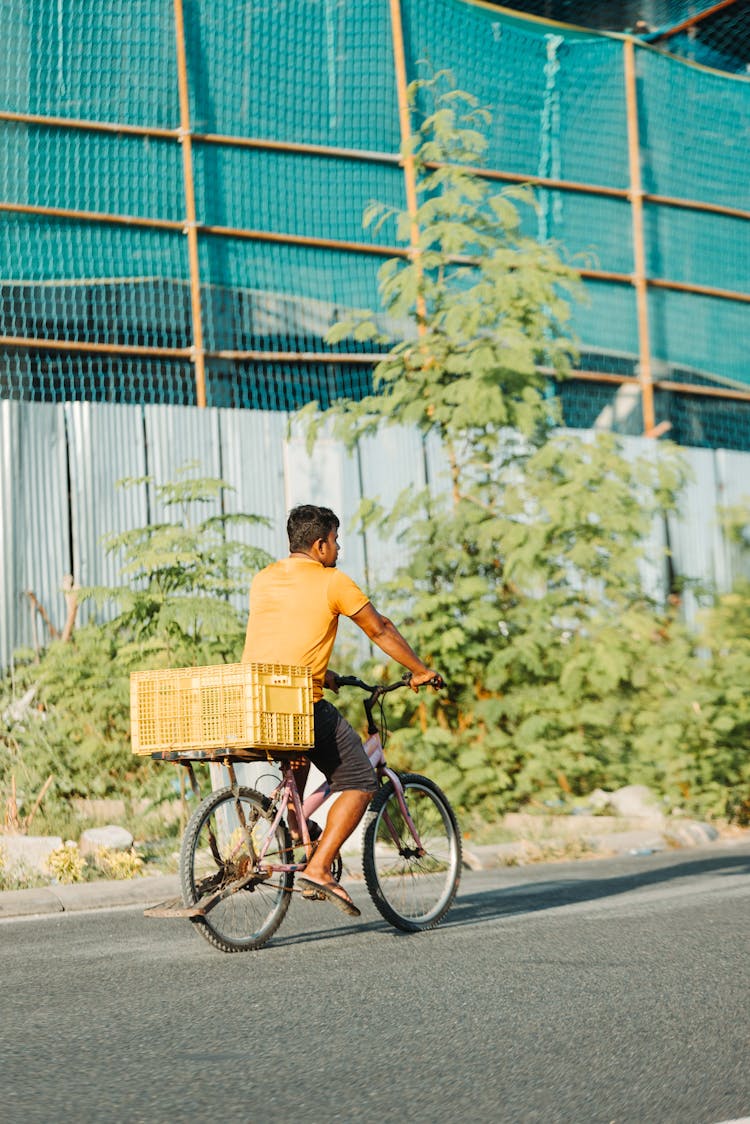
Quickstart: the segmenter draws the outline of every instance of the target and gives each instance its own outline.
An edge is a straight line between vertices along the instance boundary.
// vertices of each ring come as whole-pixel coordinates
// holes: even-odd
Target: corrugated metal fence
[[[0,412],[0,667],[8,667],[15,649],[47,638],[28,594],[33,593],[58,629],[62,629],[66,612],[62,581],[70,573],[80,585],[117,584],[118,563],[101,549],[100,536],[165,518],[152,488],[144,483],[130,489],[117,489],[117,480],[152,474],[159,483],[172,480],[181,466],[197,461],[203,474],[224,477],[237,490],[226,499],[228,509],[268,516],[273,526],[253,529],[253,542],[277,556],[286,553],[284,528],[287,509],[297,502],[318,502],[334,507],[343,519],[343,565],[354,578],[370,589],[393,566],[398,553],[376,535],[347,534],[347,528],[363,496],[389,503],[405,486],[443,486],[440,453],[411,431],[394,427],[363,443],[351,456],[334,439],[321,438],[310,457],[303,436],[289,429],[289,416],[283,413],[162,406],[125,406],[84,403],[41,404],[2,400]],[[669,533],[677,574],[727,590],[738,572],[739,558],[719,531],[718,507],[739,502],[750,493],[750,454],[693,448],[684,451],[695,479],[686,489],[680,516],[670,521]],[[639,438],[626,438],[627,449],[633,453],[652,445]],[[654,528],[653,543],[663,542],[663,528]],[[661,580],[658,564],[648,583]]]

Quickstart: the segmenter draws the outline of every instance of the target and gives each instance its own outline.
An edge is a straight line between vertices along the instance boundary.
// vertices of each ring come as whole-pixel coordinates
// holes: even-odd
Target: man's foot
[[[328,900],[347,915],[357,917],[361,915],[360,911],[355,905],[345,890],[336,881],[320,882],[305,875],[297,876],[297,883],[304,889],[306,897],[310,897],[314,900]]]

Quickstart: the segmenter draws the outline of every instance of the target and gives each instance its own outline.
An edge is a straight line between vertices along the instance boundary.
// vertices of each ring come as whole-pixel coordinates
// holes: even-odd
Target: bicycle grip
[[[428,685],[432,687],[436,690],[442,689],[446,686],[445,681],[441,675],[437,674],[432,679],[428,681]],[[412,674],[408,672],[402,677],[401,683],[411,684]]]

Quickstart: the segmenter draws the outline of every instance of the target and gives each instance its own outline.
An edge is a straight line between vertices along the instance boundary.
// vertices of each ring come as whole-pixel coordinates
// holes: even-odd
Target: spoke
[[[399,913],[406,917],[421,918],[438,909],[451,881],[451,851],[447,828],[439,807],[429,794],[414,787],[409,787],[406,793],[407,807],[424,852],[417,854],[417,845],[407,824],[395,793],[383,809],[376,836],[376,861],[381,889],[386,898]]]
[[[208,815],[195,842],[193,869],[194,902],[208,925],[223,939],[244,942],[263,929],[285,892],[285,876],[279,872],[256,872],[256,856],[269,834],[271,824],[249,798],[236,795],[218,804]],[[266,856],[270,862],[285,854],[281,830],[277,828]]]

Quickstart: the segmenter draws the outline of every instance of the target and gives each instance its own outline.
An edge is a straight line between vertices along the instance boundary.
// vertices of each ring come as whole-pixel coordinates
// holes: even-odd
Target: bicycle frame
[[[282,782],[271,795],[272,801],[278,800],[275,816],[260,852],[256,855],[256,866],[262,865],[276,830],[291,804],[301,833],[301,844],[306,852],[304,861],[297,863],[266,863],[266,869],[270,872],[298,872],[304,869],[312,854],[312,845],[306,820],[325,803],[331,792],[330,786],[326,780],[302,802],[291,766],[285,763],[282,770]],[[386,779],[392,782],[402,816],[410,831],[419,855],[424,854],[424,848],[405,801],[404,790],[397,773],[387,766],[380,733],[372,715],[372,707],[380,694],[406,684],[402,681],[387,688],[375,688],[371,697],[365,701],[364,705],[368,720],[368,738],[364,745],[365,751],[382,784]],[[397,846],[400,837],[386,813],[382,819]],[[366,686],[356,679],[351,685]]]

